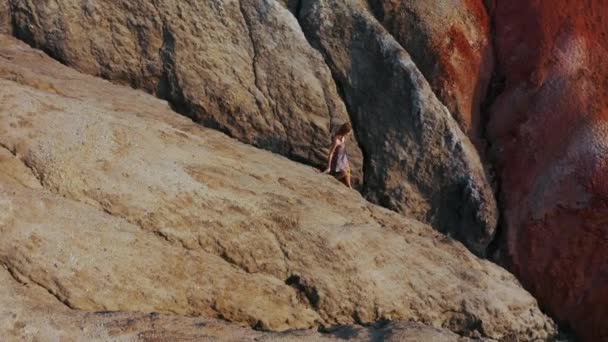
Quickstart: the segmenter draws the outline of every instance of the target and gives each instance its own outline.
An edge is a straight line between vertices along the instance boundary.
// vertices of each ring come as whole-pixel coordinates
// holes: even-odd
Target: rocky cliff
[[[0,327],[16,339],[34,338],[36,328],[55,336],[75,336],[77,329],[90,331],[88,339],[139,338],[133,331],[186,339],[211,338],[216,330],[224,339],[334,339],[349,336],[359,339],[454,339],[479,336],[507,340],[542,339],[554,334],[553,324],[541,314],[533,300],[508,273],[467,253],[452,237],[478,256],[490,255],[515,274],[551,315],[585,341],[608,341],[605,323],[608,312],[608,253],[606,224],[606,77],[605,57],[608,27],[602,19],[608,14],[603,0],[546,2],[459,0],[449,1],[376,0],[52,1],[0,0],[0,29],[44,53],[4,36],[0,41],[0,171],[2,198],[0,258],[7,284],[0,303],[21,308],[21,319],[4,310]],[[309,167],[323,168],[332,132],[342,122],[351,122],[356,134],[348,149],[360,197]],[[277,331],[321,326],[324,333],[309,331],[274,333],[253,331],[246,326]]]
[[[40,47],[62,62],[85,72],[143,89],[171,102],[174,108],[206,126],[218,129],[245,142],[315,165],[324,165],[333,127],[350,120],[321,55],[309,46],[294,17],[276,1],[250,0],[219,2],[169,1],[138,1],[118,2],[109,0],[84,2],[62,1],[44,2],[10,1],[17,35]],[[361,153],[354,143],[350,150],[356,176],[360,179]]]
[[[427,222],[441,231],[457,238],[479,255],[483,255],[487,246],[493,239],[497,220],[496,205],[493,194],[476,150],[435,95],[409,55],[376,20],[362,3],[357,1],[303,0],[299,15],[303,27],[313,45],[324,54],[338,84],[342,90],[353,121],[357,137],[366,154],[364,169],[364,193],[367,198],[386,207]]]
[[[121,4],[108,0],[78,4],[65,0],[43,3],[10,0],[12,15],[17,36],[66,64],[81,71],[146,90],[170,101],[174,108],[208,127],[219,129],[244,142],[317,166],[325,162],[332,124],[349,121],[348,109],[364,159],[355,143],[350,146],[357,178],[362,178],[361,190],[369,200],[413,217],[461,240],[478,255],[483,255],[494,235],[498,215],[492,191],[475,149],[434,93],[407,53],[375,19],[362,1],[333,2],[257,0],[198,2],[164,0],[159,2],[135,1]],[[324,19],[338,20],[337,27]]]
[[[41,336],[47,330],[59,335],[103,323],[89,333],[94,337],[148,328],[153,320],[159,320],[159,335],[183,324],[186,334],[208,334],[210,329],[222,330],[226,323],[185,318],[191,315],[228,321],[265,330],[277,331],[389,320],[413,321],[448,330],[443,332],[422,326],[395,326],[394,334],[400,331],[449,337],[451,333],[495,339],[543,339],[555,334],[554,323],[539,311],[535,299],[522,289],[512,275],[488,261],[479,260],[459,244],[425,225],[366,202],[360,195],[314,169],[234,141],[223,134],[200,126],[171,111],[167,103],[151,96],[78,73],[9,37],[0,37],[0,143],[2,150],[0,169],[0,230],[3,236],[0,247],[5,303],[16,303],[5,308],[3,326],[11,326],[11,336]],[[143,314],[151,312],[169,314],[157,317]],[[242,334],[257,335],[244,329]],[[103,311],[118,312],[106,316]]]

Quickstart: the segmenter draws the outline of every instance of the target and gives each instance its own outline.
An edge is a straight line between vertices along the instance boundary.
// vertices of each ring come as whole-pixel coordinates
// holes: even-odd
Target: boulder
[[[483,137],[481,109],[492,73],[494,65],[490,27],[490,21],[482,0],[459,0],[453,1],[435,0],[427,1],[405,0],[368,0],[379,20],[411,56],[416,65],[428,81],[437,97],[445,104],[462,129],[477,146]]]
[[[608,227],[605,219],[608,214],[608,115],[606,95],[608,90],[608,67],[605,62],[608,39],[608,26],[602,18],[608,16],[608,8],[603,1],[574,2],[570,1],[536,2],[522,1],[497,2],[492,5],[496,27],[496,48],[500,70],[506,81],[506,87],[493,105],[488,130],[500,171],[505,238],[504,254],[510,268],[555,317],[571,326],[584,341],[608,341],[606,321],[608,314]]]
[[[10,0],[13,6],[12,15],[16,30],[15,35],[32,45],[42,49],[58,60],[81,71],[147,91],[169,101],[175,110],[206,126],[218,129],[242,141],[318,167],[325,166],[332,130],[350,119],[321,55],[309,46],[294,16],[276,0],[251,0],[190,2],[166,0],[152,2],[143,0],[117,2],[113,0],[76,2],[65,0],[37,2]],[[361,179],[362,154],[355,142],[349,149],[355,180]]]
[[[303,0],[299,18],[304,30],[312,44],[323,53],[344,96],[354,125],[357,138],[365,153],[364,178],[364,194],[371,201],[431,224],[435,228],[458,239],[478,255],[484,255],[486,248],[494,236],[498,213],[493,193],[478,155],[473,145],[438,99],[410,56],[377,21],[361,1]]]
[[[442,235],[426,225],[366,202],[358,193],[314,169],[235,141],[216,131],[206,129],[171,111],[167,103],[143,93],[78,73],[6,36],[0,36],[0,144],[4,150],[0,170],[0,262],[17,280],[40,287],[76,313],[110,311],[170,314],[219,318],[265,330],[277,331],[389,320],[413,321],[466,336],[499,339],[547,339],[555,333],[555,324],[540,311],[534,298],[521,288],[515,277],[492,263],[476,258],[461,244]]]

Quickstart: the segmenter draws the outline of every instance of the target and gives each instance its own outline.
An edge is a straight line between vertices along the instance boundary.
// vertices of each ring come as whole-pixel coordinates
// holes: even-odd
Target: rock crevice
[[[18,155],[15,148],[10,148],[0,142],[0,150],[6,151],[9,155],[13,157],[12,160],[18,161],[20,165],[24,167],[27,173],[26,175],[14,175],[16,180],[17,176],[18,177],[22,185],[35,188],[40,187],[44,187],[43,180],[38,172],[27,160],[28,159],[20,158]],[[32,187],[32,181],[23,181],[20,179],[35,179],[36,185]],[[0,157],[2,157],[2,153],[0,153]]]
[[[4,261],[0,261],[0,267],[4,267],[10,275],[14,280],[16,282],[23,286],[30,284],[32,284],[49,293],[53,297],[60,303],[70,310],[74,310],[78,308],[73,307],[67,299],[54,289],[42,282],[37,281],[29,276],[19,272],[18,268],[11,265],[10,262]]]
[[[311,44],[323,54],[333,73],[335,81],[341,89],[355,128],[355,132],[365,154],[363,194],[371,201],[431,224],[437,229],[462,241],[478,255],[484,255],[486,246],[492,241],[498,214],[492,190],[476,150],[454,121],[445,107],[436,98],[425,79],[407,53],[377,21],[360,1],[348,1],[341,3],[329,1],[305,1],[299,13],[300,22]]]

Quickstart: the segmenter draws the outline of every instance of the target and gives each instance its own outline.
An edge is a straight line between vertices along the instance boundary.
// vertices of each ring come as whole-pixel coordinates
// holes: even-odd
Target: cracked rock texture
[[[608,341],[608,173],[608,67],[605,61],[608,42],[607,1],[582,1],[496,1],[491,5],[496,23],[496,45],[500,72],[505,78],[505,89],[493,106],[488,131],[501,176],[506,258],[510,267],[555,317],[571,326],[584,341]]]
[[[17,36],[42,49],[60,61],[81,71],[145,90],[171,102],[178,111],[209,127],[218,129],[244,142],[317,166],[326,166],[327,149],[331,143],[331,131],[350,119],[338,94],[329,71],[321,55],[308,44],[294,16],[276,0],[186,1],[163,0],[150,2],[146,0],[124,1],[105,0],[76,2],[65,0],[42,2],[10,0]],[[357,181],[361,178],[362,154],[354,142],[349,147],[350,158],[353,163],[353,173]]]
[[[368,0],[381,23],[409,53],[412,59],[430,84],[437,97],[445,104],[464,132],[476,143],[481,139],[481,108],[491,76],[493,68],[493,58],[490,29],[490,21],[482,0],[458,0],[454,1],[436,0]]]
[[[357,0],[303,0],[299,19],[312,44],[324,54],[338,84],[342,90],[354,124],[357,137],[366,155],[365,164],[364,194],[371,201],[431,224],[435,228],[460,240],[478,255],[482,255],[494,236],[498,215],[493,193],[475,148],[436,96],[410,56],[377,21],[362,2]]]
[[[326,334],[322,334],[309,330],[303,330],[280,333],[262,332],[218,320],[199,317],[190,317],[167,314],[128,312],[89,312],[69,309],[61,304],[43,288],[15,274],[11,275],[7,269],[0,267],[0,329],[4,341],[70,341],[75,339],[90,341],[235,341],[300,341],[305,342],[328,341],[343,341],[347,338],[351,341],[368,341],[379,338],[384,341],[407,342],[429,341],[440,342],[467,342],[472,340],[455,334],[447,330],[429,327],[421,324],[396,322],[377,327],[341,326]]]
[[[515,277],[492,263],[475,258],[464,246],[438,233],[426,225],[366,202],[360,195],[314,169],[235,141],[221,133],[202,127],[171,111],[167,103],[151,96],[78,73],[7,36],[0,36],[0,204],[0,274],[6,278],[7,269],[26,289],[9,280],[0,282],[2,301],[17,301],[10,291],[27,291],[32,287],[47,290],[45,302],[56,301],[57,316],[28,316],[27,310],[52,310],[27,304],[2,305],[3,323],[15,321],[14,327],[45,324],[44,320],[65,320],[68,329],[83,328],[101,321],[100,333],[107,333],[107,325],[131,316],[136,330],[151,325],[149,312],[172,314],[161,318],[163,327],[174,330],[173,323],[191,326],[198,319],[178,317],[182,315],[221,318],[235,323],[275,331],[377,321],[384,319],[412,321],[465,336],[518,340],[547,339],[555,333],[555,324],[540,311],[534,298],[521,288]],[[63,331],[59,322],[47,328],[58,334]],[[105,317],[91,312],[125,311]],[[37,295],[24,296],[38,303]],[[16,317],[30,317],[24,323]]]

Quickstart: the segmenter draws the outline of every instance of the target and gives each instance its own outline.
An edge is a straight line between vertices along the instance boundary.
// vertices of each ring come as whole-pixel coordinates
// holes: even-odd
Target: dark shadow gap
[[[490,42],[494,63],[490,81],[487,89],[485,98],[482,101],[480,111],[480,121],[479,134],[484,143],[485,150],[481,152],[485,155],[484,162],[494,193],[499,215],[494,237],[486,249],[486,254],[489,260],[498,264],[504,267],[504,259],[502,255],[503,243],[505,236],[505,225],[503,213],[505,209],[503,204],[500,172],[497,157],[494,151],[494,146],[488,131],[488,126],[491,120],[491,111],[495,102],[505,89],[506,78],[501,69],[501,64],[497,54],[495,41],[496,23],[494,19],[493,6],[484,0],[484,6],[488,15],[488,19],[490,23]]]

